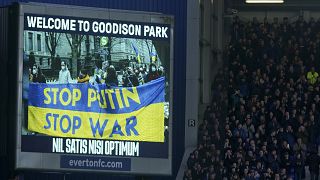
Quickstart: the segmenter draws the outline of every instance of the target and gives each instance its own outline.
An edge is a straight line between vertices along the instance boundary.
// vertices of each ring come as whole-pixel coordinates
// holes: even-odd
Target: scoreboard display
[[[81,171],[134,174],[148,174],[171,175],[172,126],[173,48],[173,37],[174,21],[172,16],[155,13],[70,6],[46,4],[26,3],[19,5],[17,25],[18,29],[18,93],[17,104],[18,116],[17,121],[16,168],[23,170],[68,171]]]

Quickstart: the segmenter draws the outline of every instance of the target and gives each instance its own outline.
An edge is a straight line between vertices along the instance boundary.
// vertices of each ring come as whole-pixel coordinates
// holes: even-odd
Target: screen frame
[[[159,13],[109,9],[96,8],[75,6],[39,3],[22,3],[18,5],[18,35],[17,68],[17,101],[16,106],[17,110],[16,121],[16,155],[15,168],[18,170],[35,170],[61,172],[87,172],[133,174],[164,175],[172,175],[172,139],[173,103],[174,57],[174,17],[170,15],[164,15]],[[131,161],[131,170],[129,171],[98,170],[80,169],[67,169],[58,167],[60,160],[60,158],[63,154],[44,153],[34,152],[21,152],[21,128],[23,116],[22,97],[23,61],[24,41],[24,14],[26,13],[62,16],[70,16],[87,18],[108,19],[123,21],[127,21],[147,23],[170,24],[170,72],[169,91],[170,95],[169,100],[169,125],[168,129],[169,133],[169,151],[167,159],[146,158],[140,157],[130,157]],[[115,156],[107,156],[105,157],[122,158]],[[156,166],[152,167],[148,164],[153,164]],[[98,156],[90,156],[94,158]],[[64,154],[67,155],[73,156],[70,154]]]

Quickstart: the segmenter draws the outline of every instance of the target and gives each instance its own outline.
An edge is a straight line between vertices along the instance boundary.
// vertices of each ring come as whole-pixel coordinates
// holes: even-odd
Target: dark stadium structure
[[[207,180],[279,180],[319,179],[320,149],[320,2],[316,0],[286,0],[282,3],[262,2],[248,3],[244,0],[86,0],[81,1],[67,0],[1,0],[0,5],[0,75],[3,85],[0,89],[0,179],[48,180],[55,179],[72,180],[103,179],[156,180],[160,179]],[[47,82],[54,84],[60,71],[60,62],[70,64],[70,71],[77,69],[72,76],[74,81],[79,80],[73,75],[92,76],[107,63],[108,68],[118,77],[117,86],[126,87],[142,85],[154,77],[163,76],[169,79],[166,83],[165,98],[171,100],[165,103],[164,141],[162,145],[147,142],[141,146],[141,154],[146,154],[147,158],[123,156],[97,156],[84,154],[50,153],[53,139],[37,132],[21,130],[21,117],[27,115],[20,112],[19,108],[27,109],[28,105],[17,107],[23,97],[21,75],[24,69],[19,66],[24,59],[35,60],[29,71],[40,69],[48,77]],[[25,33],[18,23],[23,21],[23,6],[30,6],[45,17],[60,16],[59,12],[68,9],[81,9],[64,17],[76,17],[107,19],[99,14],[103,11],[120,22],[134,22],[130,16],[134,13],[141,24],[155,23],[159,26],[170,25],[172,31],[170,44],[162,40],[143,39],[135,44],[124,38],[121,48],[126,50],[111,57],[111,42],[120,40],[109,36],[105,39],[83,35],[85,40],[80,38],[80,46],[69,50],[77,36],[65,36],[60,48],[69,52],[60,56],[52,52],[53,41],[48,44],[49,35],[44,32],[46,40],[41,40],[42,36]],[[64,164],[74,157],[85,163],[85,158],[115,160],[124,160],[129,167],[112,171],[86,168],[66,168]],[[28,44],[28,54],[22,54],[17,44],[22,40]],[[151,72],[153,67],[158,71],[146,80],[146,75]],[[80,61],[73,66],[72,59],[77,55]],[[28,142],[23,144],[20,137],[23,132]],[[59,60],[56,70],[52,68],[53,60]],[[164,166],[170,158],[171,167]],[[22,145],[30,149],[21,152]],[[30,165],[24,162],[29,159],[38,159],[30,161]],[[137,166],[145,171],[135,171]],[[159,168],[159,172],[154,173],[154,167]],[[82,49],[86,54],[76,53]],[[44,50],[48,54],[40,54]],[[88,53],[91,46],[92,54]],[[157,53],[152,53],[154,47]]]

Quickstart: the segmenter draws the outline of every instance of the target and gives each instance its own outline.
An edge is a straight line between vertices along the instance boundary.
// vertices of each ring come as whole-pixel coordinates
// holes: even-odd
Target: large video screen
[[[110,19],[30,13],[25,12],[23,16],[23,51],[21,55],[23,63],[22,84],[22,97],[21,106],[22,115],[19,122],[21,149],[21,153],[48,154],[48,161],[44,163],[27,165],[21,159],[17,160],[18,168],[26,168],[68,170],[99,170],[122,171],[144,173],[142,165],[138,160],[157,159],[169,159],[170,123],[171,75],[172,54],[171,49],[171,37],[172,29],[170,24],[126,21],[121,19]],[[50,166],[50,161],[58,164]],[[139,157],[134,160],[130,157]]]

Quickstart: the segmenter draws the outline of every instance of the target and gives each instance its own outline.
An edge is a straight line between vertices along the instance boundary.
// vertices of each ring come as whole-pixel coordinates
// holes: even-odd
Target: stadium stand
[[[231,29],[231,40],[225,54],[225,65],[216,76],[212,88],[212,104],[204,111],[203,120],[199,127],[198,140],[198,147],[191,153],[187,163],[188,168],[185,170],[184,179],[249,179],[304,179],[308,175],[307,179],[318,179],[320,159],[318,151],[320,140],[320,93],[319,73],[320,67],[320,21],[312,18],[306,22],[301,15],[295,22],[289,22],[288,18],[283,18],[282,23],[275,17],[271,23],[265,18],[264,22],[259,22],[255,19],[245,23],[235,16]]]

